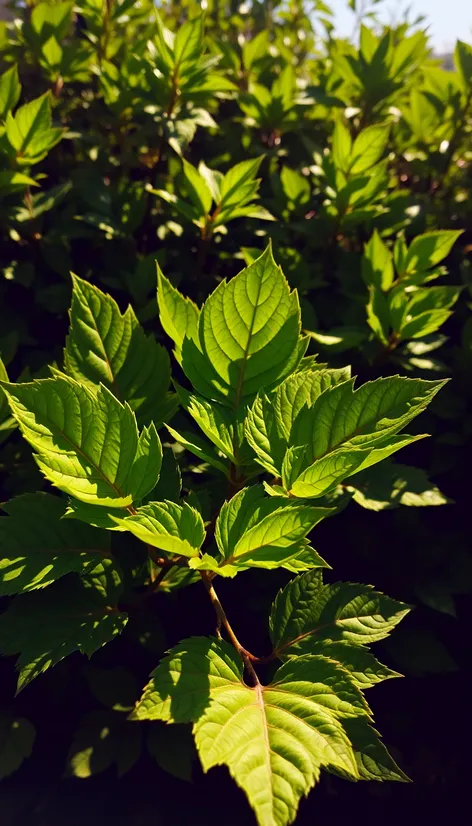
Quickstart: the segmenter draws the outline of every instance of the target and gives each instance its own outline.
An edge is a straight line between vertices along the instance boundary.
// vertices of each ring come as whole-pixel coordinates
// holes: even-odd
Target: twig
[[[257,657],[247,650],[239,641],[231,626],[221,603],[215,590],[210,577],[206,571],[200,572],[203,583],[206,589],[216,613],[218,626],[217,627],[217,636],[222,636],[218,633],[222,625],[225,629],[231,642],[238,652],[241,657],[248,672],[251,676],[255,685],[259,685],[259,680],[252,663],[261,661]]]

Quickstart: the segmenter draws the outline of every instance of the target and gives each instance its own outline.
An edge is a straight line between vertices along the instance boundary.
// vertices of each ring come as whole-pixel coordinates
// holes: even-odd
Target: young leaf
[[[23,434],[35,451],[35,458],[42,472],[56,487],[86,503],[110,507],[129,507],[134,500],[142,499],[155,485],[159,474],[162,457],[162,449],[154,426],[144,430],[139,437],[135,417],[129,406],[123,405],[103,386],[99,386],[96,395],[70,378],[58,377],[20,384],[3,383],[12,412],[19,424]]]
[[[109,541],[107,535],[87,525],[77,525],[62,519],[66,509],[64,500],[46,493],[22,494],[2,506],[8,516],[0,519],[0,595],[21,593],[44,587],[70,572],[85,573],[109,552]]]
[[[180,401],[183,407],[191,416],[210,441],[232,462],[237,463],[235,455],[236,437],[234,417],[227,408],[215,402],[211,403],[205,399],[191,394],[183,388],[178,386],[177,390]]]
[[[198,331],[199,309],[192,301],[181,294],[162,273],[158,265],[158,288],[157,295],[160,321],[165,332],[175,343],[175,353],[177,360],[181,362],[181,348],[185,338],[197,338]]]
[[[175,722],[193,721],[196,744],[204,771],[216,765],[227,765],[232,776],[245,792],[261,826],[284,826],[294,821],[299,801],[319,779],[320,769],[331,765],[355,779],[359,776],[353,751],[343,725],[345,719],[368,718],[368,709],[361,694],[351,681],[346,671],[324,657],[308,656],[293,660],[279,668],[270,684],[250,687],[243,681],[243,664],[234,650],[224,642],[197,637],[183,641],[171,651],[156,669],[133,715],[133,719],[158,719]]]
[[[101,381],[120,401],[127,401],[143,423],[154,421],[158,426],[172,410],[174,397],[168,394],[170,379],[170,362],[166,350],[158,344],[153,337],[145,335],[130,305],[123,315],[114,299],[90,283],[73,275],[73,290],[70,317],[71,324],[64,354],[65,372],[93,390]]]
[[[68,578],[53,584],[43,592],[35,592],[14,598],[7,609],[0,617],[0,651],[6,655],[20,654],[16,664],[19,671],[18,692],[36,677],[74,651],[79,651],[91,657],[94,652],[111,640],[122,631],[127,621],[127,615],[116,608],[115,595],[107,592],[106,584],[102,580],[106,580],[110,573],[111,560],[105,560],[108,564],[103,576],[99,575],[88,581],[77,578]]]
[[[64,130],[52,127],[50,99],[49,92],[25,104],[19,108],[14,117],[10,111],[7,115],[5,126],[6,135],[10,144],[16,151],[18,161],[27,165],[36,163],[43,159],[49,150],[61,140]]]
[[[353,680],[363,691],[387,679],[402,677],[402,675],[390,669],[378,661],[369,650],[359,645],[353,644],[345,640],[332,641],[326,639],[317,641],[313,638],[309,653],[322,655],[337,662],[350,672]],[[286,654],[289,656],[290,648]]]
[[[316,498],[324,495],[334,488],[337,484],[360,468],[369,455],[370,451],[357,448],[349,448],[336,450],[318,459],[306,469],[302,470],[306,450],[304,445],[288,449],[282,470],[284,487],[294,496],[304,498]],[[296,460],[294,465],[290,464],[294,456]]]
[[[265,497],[262,486],[254,486],[242,490],[222,506],[215,527],[215,538],[223,559],[218,568],[223,573],[226,567],[241,569],[248,567],[258,567],[271,568],[280,566],[283,561],[299,554],[304,545],[305,538],[315,525],[331,513],[330,509],[318,508],[277,497]]]
[[[306,341],[300,339],[300,310],[296,293],[291,293],[280,268],[275,264],[269,247],[259,259],[242,271],[228,283],[224,280],[207,300],[201,312],[197,342],[185,337],[182,348],[182,366],[188,378],[201,395],[235,408],[242,402],[253,399],[260,388],[276,385],[297,366],[306,348]]]
[[[311,652],[312,643],[321,640],[345,640],[360,646],[384,639],[409,611],[409,607],[374,590],[372,586],[350,583],[336,583],[323,586],[321,572],[310,571],[295,578],[280,592],[273,604],[270,619],[270,633],[276,655],[282,658],[303,655]]]
[[[296,206],[306,203],[310,197],[310,186],[307,178],[300,173],[284,165],[280,177],[283,190],[289,202]]]
[[[115,521],[142,541],[169,554],[190,557],[197,555],[205,537],[205,530],[203,521],[200,513],[185,502],[178,504],[168,501],[150,503],[137,509],[136,513],[123,519],[116,519]]]
[[[241,162],[232,167],[225,175],[221,183],[220,192],[220,206],[222,210],[226,210],[232,207],[239,207],[251,200],[253,196],[257,191],[258,185],[256,178],[257,173],[262,160],[262,156],[258,158]]]
[[[314,460],[342,447],[381,447],[387,436],[395,435],[425,408],[444,385],[444,381],[428,381],[391,376],[366,383],[354,391],[354,380],[347,381],[330,388],[318,398],[312,407],[302,409],[293,424],[290,440],[297,445],[307,445],[307,454]]]
[[[198,170],[185,160],[183,162],[183,170],[186,180],[187,191],[190,198],[197,210],[199,218],[205,218],[210,211],[212,203],[212,194],[208,186],[204,177],[200,174]]]
[[[333,162],[338,169],[347,172],[349,168],[350,164],[352,145],[352,139],[349,131],[342,121],[338,120],[334,128],[332,148],[332,156]]]
[[[370,171],[373,166],[379,161],[384,152],[388,142],[389,132],[389,125],[375,124],[364,129],[356,138],[352,147],[350,156],[349,171],[351,175],[360,175]]]
[[[440,231],[429,232],[414,238],[408,250],[405,263],[405,269],[407,273],[412,273],[418,270],[422,271],[430,268],[436,265],[447,257],[457,239],[458,239],[464,230],[444,230]]]
[[[304,407],[313,405],[317,398],[327,389],[350,378],[350,368],[330,370],[321,369],[315,364],[309,368],[295,372],[282,382],[274,393],[270,395],[260,393],[248,412],[245,424],[245,435],[256,454],[258,462],[276,477],[282,473],[282,465],[294,420]]]
[[[389,304],[383,292],[377,287],[372,284],[369,288],[369,301],[366,307],[367,317],[367,323],[379,340],[386,346],[388,346],[391,320],[389,310]]]
[[[365,247],[362,262],[362,276],[366,284],[382,290],[384,292],[389,290],[395,278],[392,255],[380,236],[377,230],[375,230]]]
[[[464,89],[468,93],[470,89],[470,85],[472,81],[472,49],[471,45],[458,39],[457,41],[454,54],[454,61],[460,75]]]
[[[18,67],[14,65],[0,76],[0,120],[4,120],[9,112],[15,107],[19,99],[21,92],[21,87],[18,76]]]

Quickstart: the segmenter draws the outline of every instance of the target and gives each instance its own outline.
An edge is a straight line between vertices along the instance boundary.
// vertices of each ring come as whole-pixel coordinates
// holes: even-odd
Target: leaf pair
[[[294,572],[327,565],[310,545],[306,537],[316,524],[331,513],[330,509],[319,508],[293,501],[288,501],[280,497],[265,497],[263,487],[256,485],[239,491],[231,500],[224,503],[216,520],[215,537],[219,554],[215,557],[205,553],[201,559],[192,560],[191,567],[211,571],[225,577],[233,577],[241,571],[254,567],[269,569],[283,567]]]
[[[444,269],[437,266],[449,253],[462,231],[445,230],[418,235],[407,248],[403,238],[399,235],[392,254],[376,230],[365,248],[362,266],[363,278],[369,289],[370,297],[367,307],[367,321],[377,338],[386,346],[390,346],[393,339],[397,343],[403,340],[421,338],[438,330],[451,315],[451,309],[459,297],[461,287],[425,287],[424,285],[444,274]]]
[[[236,218],[247,217],[269,220],[274,220],[268,211],[251,203],[257,199],[260,180],[256,177],[262,158],[258,158],[248,161],[244,161],[234,166],[225,174],[207,167],[203,161],[199,165],[198,169],[183,159],[183,171],[187,201],[166,190],[150,190],[162,199],[175,207],[177,211],[200,228],[202,237],[208,239],[215,231],[220,230],[230,221]]]
[[[408,379],[397,376],[374,380],[354,390],[354,380],[348,378],[345,371],[309,369],[293,374],[271,394],[261,393],[249,410],[245,432],[260,465],[282,481],[282,487],[273,488],[274,492],[289,493],[294,496],[314,498],[322,496],[352,474],[375,464],[420,437],[396,435],[428,404],[444,383]]]
[[[262,685],[258,680],[251,686],[244,681],[244,663],[229,645],[216,639],[196,637],[181,641],[156,668],[133,714],[132,719],[162,720],[175,723],[192,722],[195,741],[204,770],[223,764],[227,765],[233,778],[245,792],[261,826],[284,826],[294,821],[300,799],[319,780],[321,767],[351,779],[386,779],[403,781],[407,779],[389,755],[371,724],[371,713],[361,691],[384,679],[400,676],[380,664],[361,644],[385,637],[409,609],[364,586],[344,584],[323,587],[319,573],[313,572],[297,577],[278,596],[271,614],[271,637],[280,655],[284,645],[288,661],[278,669],[269,685]],[[293,656],[300,645],[305,645],[301,656]]]

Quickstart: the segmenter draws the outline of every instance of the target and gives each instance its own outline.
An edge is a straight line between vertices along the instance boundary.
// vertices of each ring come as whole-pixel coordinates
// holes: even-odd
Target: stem
[[[231,626],[221,603],[215,590],[208,572],[202,571],[201,577],[216,613],[218,625],[217,628],[217,636],[220,636],[219,631],[222,625],[225,629],[231,642],[241,657],[248,672],[253,680],[255,685],[259,685],[259,679],[251,662],[259,662],[258,658],[242,646]]]

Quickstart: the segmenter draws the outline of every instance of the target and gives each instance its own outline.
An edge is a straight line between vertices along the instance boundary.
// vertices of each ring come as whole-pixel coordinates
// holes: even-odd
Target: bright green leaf
[[[35,458],[42,472],[56,487],[86,503],[110,507],[129,507],[135,499],[141,499],[155,484],[159,475],[162,453],[162,449],[153,425],[139,436],[134,415],[128,405],[123,405],[103,386],[99,387],[96,394],[69,378],[58,376],[54,378],[19,384],[4,383],[11,409],[25,437],[35,451]]]
[[[78,525],[62,519],[66,508],[64,500],[46,493],[22,494],[1,507],[8,516],[0,519],[0,595],[20,593],[44,587],[70,572],[84,573],[109,553],[109,541],[105,534],[87,525]]]
[[[185,502],[178,504],[165,500],[161,502],[153,502],[137,509],[136,513],[128,517],[116,521],[125,529],[129,531],[143,542],[170,554],[191,557],[197,555],[205,537],[205,530],[203,521],[199,512]]]
[[[360,693],[343,669],[323,657],[304,657],[286,664],[277,671],[271,684],[249,687],[243,680],[243,664],[234,650],[226,643],[198,637],[182,641],[157,667],[134,713],[134,719],[158,719],[178,722],[193,721],[195,740],[204,771],[216,765],[227,765],[232,776],[245,792],[261,826],[285,826],[294,820],[299,801],[319,779],[320,769],[331,765],[356,780],[358,773],[354,755],[343,725],[345,719],[366,717],[368,709]]]
[[[277,655],[281,657],[303,655],[311,652],[312,643],[327,639],[334,641],[343,640],[359,645],[365,645],[385,638],[410,610],[408,606],[374,590],[372,586],[345,582],[323,585],[321,572],[314,570],[296,577],[279,593],[273,605],[270,620],[271,638]]]
[[[73,276],[73,290],[70,316],[71,324],[64,354],[65,371],[71,376],[93,390],[101,381],[119,400],[128,402],[143,423],[154,421],[158,426],[175,407],[174,397],[168,393],[170,381],[170,362],[166,350],[157,343],[153,336],[146,336],[130,305],[123,315],[114,299],[83,279]]]
[[[299,362],[306,348],[306,342],[299,340],[300,328],[300,311],[297,293],[291,293],[280,268],[275,265],[270,247],[262,256],[228,282],[223,281],[205,302],[201,312],[197,342],[190,338],[185,338],[182,347],[182,364],[184,371],[198,392],[205,397],[219,401],[235,408],[241,403],[254,397],[260,388],[277,384],[290,373]]]
[[[37,676],[73,652],[78,651],[91,657],[94,652],[111,640],[122,631],[127,621],[127,615],[119,611],[113,601],[109,603],[107,593],[100,584],[100,577],[95,581],[86,582],[75,578],[63,580],[53,584],[43,592],[37,592],[15,597],[7,609],[0,617],[0,649],[4,655],[18,654],[17,667],[19,671],[18,690],[22,689]]]

